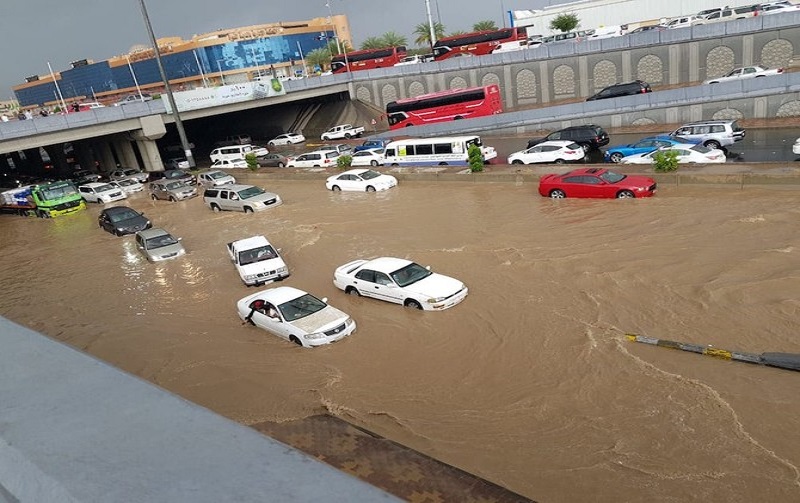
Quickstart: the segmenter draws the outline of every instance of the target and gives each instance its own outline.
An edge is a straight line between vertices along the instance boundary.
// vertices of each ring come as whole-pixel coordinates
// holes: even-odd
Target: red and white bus
[[[502,43],[528,39],[525,27],[513,27],[496,30],[482,31],[442,38],[435,43],[433,47],[434,59],[437,61],[453,57],[490,54],[494,48]]]
[[[495,83],[482,87],[453,89],[390,102],[386,107],[387,119],[391,130],[399,129],[405,127],[484,116],[502,113],[502,104],[499,87]]]
[[[346,56],[341,54],[333,56],[331,63],[331,70],[334,74],[347,72],[349,63],[349,71],[355,71],[389,67],[393,66],[406,56],[406,48],[402,46],[355,51],[346,53]]]

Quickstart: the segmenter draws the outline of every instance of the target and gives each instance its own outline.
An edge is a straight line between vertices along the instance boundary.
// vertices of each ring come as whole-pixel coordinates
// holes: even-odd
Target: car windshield
[[[392,278],[400,287],[404,287],[419,281],[431,275],[432,272],[418,264],[412,263],[390,274]]]
[[[145,245],[146,249],[150,250],[163,247],[169,246],[178,243],[178,240],[169,234],[164,234],[154,237],[150,238],[146,240]]]
[[[212,172],[208,173],[208,177],[215,180],[218,179],[226,177],[227,175],[221,172],[217,171],[218,172]]]
[[[177,190],[182,188],[186,186],[186,184],[182,182],[178,181],[174,182],[166,183],[165,188],[167,190]]]
[[[262,261],[276,258],[278,255],[271,245],[266,245],[250,250],[242,251],[239,255],[239,265],[246,265]]]
[[[140,214],[135,211],[130,209],[125,209],[127,210],[110,213],[109,217],[111,221],[115,223],[119,222],[140,216]]]
[[[381,174],[380,173],[373,170],[368,170],[358,175],[364,180],[369,180],[381,176]]]
[[[123,175],[128,176],[133,175],[139,173],[139,171],[135,169],[128,169],[123,171]]]
[[[114,190],[114,187],[109,184],[105,184],[98,186],[95,188],[95,192],[103,192],[111,190]]]
[[[237,193],[241,199],[248,199],[265,193],[265,191],[259,187],[253,186],[242,190]]]
[[[116,182],[118,185],[123,186],[127,186],[134,185],[138,184],[138,182],[134,180],[130,179],[124,179]]]
[[[178,170],[173,170],[171,171],[166,171],[165,173],[165,177],[170,179],[175,178],[181,178],[187,175],[183,172]]]
[[[713,150],[709,148],[699,144],[698,144],[694,146],[690,149],[700,153],[707,153]]]
[[[608,183],[616,183],[626,178],[626,176],[612,171],[608,170],[598,176],[602,179]]]
[[[326,304],[312,295],[307,294],[282,304],[277,307],[286,321],[291,322],[305,317],[315,313],[325,308]]]
[[[44,200],[52,200],[69,196],[76,194],[77,192],[76,188],[70,184],[66,184],[61,186],[44,189],[41,190],[42,194]]]

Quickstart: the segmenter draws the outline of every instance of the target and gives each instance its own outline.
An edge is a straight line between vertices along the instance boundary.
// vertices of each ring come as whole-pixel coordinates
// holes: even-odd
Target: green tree
[[[467,32],[463,30],[457,30],[448,34],[448,35],[446,36],[451,37],[465,34],[469,32]]]
[[[318,66],[324,70],[326,66],[330,65],[331,59],[331,51],[327,48],[319,48],[311,51],[305,54],[305,59],[308,66],[312,68]]]
[[[471,172],[483,172],[484,160],[483,155],[481,149],[477,146],[473,144],[468,149],[468,161],[470,168]]]
[[[347,154],[344,154],[337,157],[337,167],[341,169],[346,169],[352,166],[352,156]]]
[[[362,43],[360,47],[361,50],[373,49],[377,49],[385,47],[383,37],[376,37],[372,36],[374,37],[369,37],[365,39]]]
[[[383,34],[381,38],[383,42],[383,47],[390,47],[407,46],[408,42],[407,38],[393,31],[390,31]]]
[[[577,16],[573,13],[569,13],[567,14],[560,14],[553,19],[551,21],[549,26],[551,30],[557,30],[563,33],[571,32],[578,28],[580,24]]]
[[[256,171],[259,166],[257,159],[256,154],[252,152],[245,154],[245,160],[247,164],[247,167],[252,171]]]
[[[653,154],[654,168],[655,172],[670,172],[678,170],[678,153],[674,150],[670,149],[668,150],[660,150]]]
[[[418,45],[429,45],[432,51],[433,45],[430,36],[430,28],[428,23],[420,23],[414,28],[413,34],[416,35],[415,43]],[[434,34],[437,40],[444,37],[445,29],[444,25],[438,22],[434,22]]]
[[[496,30],[498,29],[497,25],[494,21],[490,20],[481,20],[483,21],[476,22],[473,26],[473,31],[479,31]]]

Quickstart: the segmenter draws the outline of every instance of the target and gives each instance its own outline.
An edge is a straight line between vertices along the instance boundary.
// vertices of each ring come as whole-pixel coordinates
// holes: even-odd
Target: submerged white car
[[[683,146],[666,147],[648,153],[638,154],[623,157],[620,161],[621,164],[653,164],[654,160],[653,156],[658,152],[675,151],[678,155],[677,159],[679,163],[722,163],[726,162],[726,156],[724,151],[717,149],[710,149],[701,145],[681,147]]]
[[[353,169],[327,178],[326,183],[326,189],[334,191],[355,191],[368,192],[383,191],[397,186],[397,180],[394,176],[382,174],[376,171],[369,169]]]
[[[126,178],[115,181],[108,182],[111,186],[117,188],[121,189],[124,193],[128,195],[132,194],[136,192],[140,192],[144,189],[144,185],[134,178]]]
[[[367,149],[365,150],[361,150],[350,154],[352,158],[351,166],[355,167],[370,166],[376,167],[384,164],[384,149]]]
[[[235,184],[236,180],[233,176],[218,170],[211,170],[197,174],[198,184],[204,187],[212,187],[229,184]]]
[[[327,304],[327,299],[320,299],[304,291],[291,287],[282,286],[275,288],[267,289],[247,296],[237,302],[237,313],[242,320],[304,347],[313,347],[333,343],[353,333],[356,329],[356,322],[347,314]]]
[[[285,145],[289,145],[302,143],[306,141],[306,139],[303,134],[298,133],[289,132],[277,136],[268,142],[268,146]]]
[[[421,310],[443,310],[454,306],[464,300],[468,293],[468,289],[462,281],[430,271],[430,267],[425,267],[406,259],[387,257],[382,257],[369,260],[355,260],[337,268],[334,273],[334,285],[350,295],[371,297]]]

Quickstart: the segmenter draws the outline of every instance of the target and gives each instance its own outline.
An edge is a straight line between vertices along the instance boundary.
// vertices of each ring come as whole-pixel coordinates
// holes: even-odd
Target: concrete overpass
[[[582,99],[610,84],[642,78],[658,90],[680,87],[726,73],[737,66],[759,63],[771,67],[792,67],[800,44],[800,12],[661,31],[652,31],[607,39],[547,44],[535,49],[486,56],[388,68],[285,82],[286,95],[181,113],[185,122],[289,103],[298,103],[343,93],[380,111],[392,100],[458,87],[500,84],[506,110],[516,114],[495,117],[500,123],[483,118],[407,130],[408,134],[433,134],[446,131],[471,130],[489,125],[523,130],[562,125],[587,118],[610,127],[632,124],[669,123],[705,118],[765,118],[800,116],[800,102],[793,74],[781,80],[765,79],[757,85],[738,83],[656,92],[649,98],[633,97],[585,104]],[[25,150],[35,156],[34,147],[74,143],[81,164],[91,162],[90,149],[99,155],[104,166],[113,166],[115,157],[126,165],[139,166],[132,142],[136,143],[144,170],[161,170],[163,165],[154,141],[164,135],[171,118],[158,101],[17,122],[0,123],[0,154]],[[543,108],[552,103],[581,100],[571,107]],[[49,148],[51,158],[63,157],[63,149]]]

